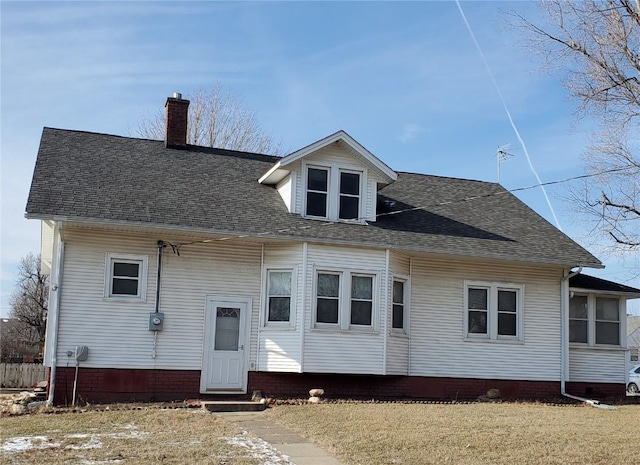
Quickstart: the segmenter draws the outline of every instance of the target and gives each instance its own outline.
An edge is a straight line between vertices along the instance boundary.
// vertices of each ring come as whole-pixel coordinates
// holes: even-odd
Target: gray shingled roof
[[[256,181],[279,159],[271,156],[191,146],[184,150],[165,148],[163,142],[84,132],[44,128],[27,206],[27,218],[65,217],[71,220],[98,220],[125,223],[148,224],[208,231],[346,244],[355,244],[425,252],[563,265],[601,267],[599,261],[498,184],[400,172],[397,180],[379,191],[379,221],[365,225],[320,222],[289,213],[274,187],[260,184]],[[384,214],[391,211],[406,210],[414,207],[426,207],[395,214]]]
[[[584,274],[578,274],[569,278],[569,283],[570,287],[581,289],[605,291],[627,294],[636,295],[640,296],[640,289],[610,281]]]

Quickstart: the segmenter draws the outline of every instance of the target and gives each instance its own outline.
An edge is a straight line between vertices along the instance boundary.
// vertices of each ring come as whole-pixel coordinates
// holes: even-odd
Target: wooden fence
[[[36,385],[38,382],[47,380],[46,366],[35,363],[0,363],[0,387],[7,388],[29,388]]]

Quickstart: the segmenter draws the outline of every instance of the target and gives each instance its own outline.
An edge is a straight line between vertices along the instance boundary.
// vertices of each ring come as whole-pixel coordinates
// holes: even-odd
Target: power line
[[[638,168],[634,165],[628,165],[622,167],[614,168],[594,173],[575,176],[559,180],[545,182],[527,186],[509,189],[447,201],[440,202],[387,212],[377,214],[376,218],[436,207],[482,199],[523,191],[545,186],[560,184],[575,180],[588,178],[610,173],[619,172],[634,168]],[[174,244],[167,241],[163,241],[164,245],[172,248],[173,252],[179,255],[180,248],[184,246],[200,243],[207,243],[247,237],[251,237],[275,234],[298,230],[310,229],[314,227],[322,227],[342,223],[335,221],[325,221],[314,225],[307,225],[250,234],[246,234],[234,236],[225,236],[220,238],[200,240],[184,243]],[[355,220],[366,220],[366,218],[358,218]]]

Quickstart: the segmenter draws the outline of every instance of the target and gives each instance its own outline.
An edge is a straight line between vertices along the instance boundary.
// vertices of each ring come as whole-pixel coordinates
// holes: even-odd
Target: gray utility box
[[[151,331],[159,331],[163,330],[164,314],[162,313],[150,313],[149,318],[149,328],[147,328]]]

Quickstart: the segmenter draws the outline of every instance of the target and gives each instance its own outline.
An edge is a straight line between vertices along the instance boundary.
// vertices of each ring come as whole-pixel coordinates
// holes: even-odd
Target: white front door
[[[204,348],[200,389],[202,393],[211,392],[246,392],[245,347],[248,351],[246,337],[246,326],[247,316],[251,307],[250,299],[222,298],[209,297],[207,301],[205,313]]]

